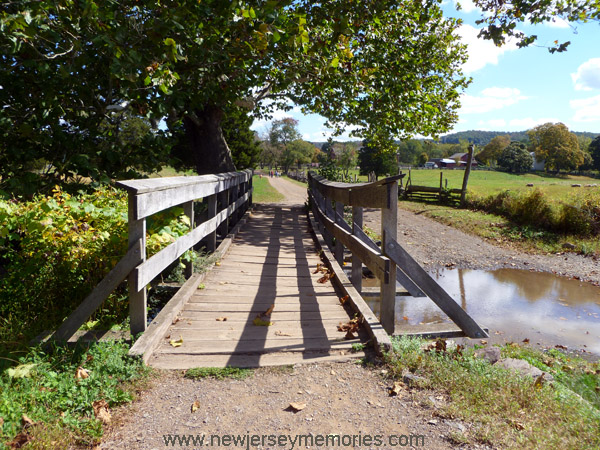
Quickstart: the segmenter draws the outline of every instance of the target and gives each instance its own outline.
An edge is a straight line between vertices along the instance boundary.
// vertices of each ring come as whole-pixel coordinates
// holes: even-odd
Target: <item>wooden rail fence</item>
[[[147,286],[153,279],[195,245],[204,239],[208,251],[215,251],[218,232],[223,238],[252,204],[252,169],[243,171],[201,176],[159,178],[122,181],[116,184],[128,191],[128,232],[129,248],[127,253],[54,333],[50,339],[61,341],[68,340],[93,313],[120,283],[128,279],[130,313],[130,326],[132,335],[145,331],[147,324]],[[146,220],[151,215],[178,205],[182,206],[190,221],[190,231],[150,258],[146,259]],[[197,198],[207,202],[207,220],[196,225],[194,210],[194,202]],[[188,278],[193,272],[191,265],[187,265],[185,273]]]
[[[462,331],[467,336],[473,338],[487,337],[487,334],[397,242],[397,215],[398,181],[403,175],[389,177],[375,182],[357,184],[332,182],[310,172],[308,176],[309,190],[309,198],[315,218],[327,244],[332,250],[338,263],[343,266],[344,248],[348,249],[352,255],[351,282],[358,292],[362,292],[362,265],[367,266],[380,281],[381,295],[380,320],[383,327],[390,335],[395,332],[395,314],[396,280],[414,297],[427,296],[437,304]],[[381,209],[382,239],[380,247],[363,232],[363,207]],[[352,206],[352,226],[348,225],[344,218],[344,206]]]

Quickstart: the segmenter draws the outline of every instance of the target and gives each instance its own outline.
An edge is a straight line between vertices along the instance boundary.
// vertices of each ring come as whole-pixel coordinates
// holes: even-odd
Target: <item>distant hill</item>
[[[462,140],[472,143],[478,146],[486,146],[495,136],[502,135],[509,135],[512,141],[528,141],[526,131],[514,132],[494,131],[470,130],[460,132],[452,133],[441,137],[437,142],[455,144]],[[600,134],[597,133],[572,131],[576,136],[585,136],[593,139]]]

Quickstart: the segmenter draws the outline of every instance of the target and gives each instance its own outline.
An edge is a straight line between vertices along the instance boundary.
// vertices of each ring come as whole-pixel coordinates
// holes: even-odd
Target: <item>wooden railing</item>
[[[197,243],[204,239],[207,251],[215,251],[217,233],[224,237],[252,204],[252,169],[244,171],[200,176],[159,178],[122,181],[116,184],[128,191],[128,229],[129,251],[64,322],[52,336],[53,340],[67,341],[93,313],[120,283],[128,279],[130,313],[130,325],[132,336],[146,330],[147,318],[147,285],[158,275]],[[180,204],[190,220],[191,231],[151,257],[146,259],[146,219],[152,215]],[[207,204],[207,220],[196,225],[193,201],[198,199],[203,199]],[[188,278],[194,269],[188,265],[185,271]]]
[[[428,296],[459,326],[466,336],[474,338],[487,337],[486,333],[397,242],[397,215],[398,181],[403,175],[394,176],[370,183],[342,183],[332,182],[310,172],[308,177],[309,197],[313,212],[325,240],[333,252],[338,263],[343,267],[344,247],[352,253],[351,281],[358,292],[362,292],[362,265],[367,266],[380,281],[381,291],[380,321],[384,329],[390,334],[394,333],[395,321],[396,280],[414,297]],[[363,230],[363,207],[381,209],[381,247],[368,237]],[[352,226],[348,225],[344,218],[344,206],[352,206]]]

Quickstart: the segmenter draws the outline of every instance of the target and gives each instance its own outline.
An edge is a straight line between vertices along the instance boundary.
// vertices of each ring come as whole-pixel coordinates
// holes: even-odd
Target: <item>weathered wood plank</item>
[[[468,337],[475,338],[488,337],[487,333],[474,321],[472,317],[465,312],[427,272],[394,240],[392,240],[386,244],[386,250],[388,255],[398,266],[402,268],[427,296],[433,300],[440,308],[445,313],[461,328]]]
[[[182,338],[184,342],[193,341],[201,341],[224,340],[235,341],[239,340],[243,337],[246,340],[253,340],[278,339],[284,341],[291,339],[302,339],[306,337],[317,337],[332,340],[344,339],[345,333],[338,331],[336,327],[307,326],[303,327],[287,324],[285,328],[274,326],[269,327],[266,331],[257,327],[252,328],[242,327],[219,329],[208,328],[203,326],[202,328],[194,327],[192,325],[176,323],[171,329],[169,339],[173,338],[176,339]]]
[[[126,189],[136,197],[135,206],[133,211],[135,220],[143,218],[168,208],[196,199],[219,193],[247,180],[251,175],[252,171],[247,171],[222,174],[203,177],[172,177],[178,179],[160,178],[145,180],[135,180],[118,182],[117,185]],[[186,178],[197,179],[188,181]]]
[[[360,339],[345,340],[342,335],[339,340],[329,340],[325,337],[321,338],[299,338],[281,339],[277,337],[271,339],[253,340],[246,340],[246,339],[234,341],[222,340],[216,340],[208,341],[204,340],[194,341],[193,338],[188,341],[184,340],[180,347],[172,347],[167,342],[161,343],[159,347],[155,350],[155,355],[166,354],[185,354],[189,355],[200,354],[227,354],[231,355],[240,354],[258,353],[262,354],[276,352],[320,351],[339,350],[350,350],[354,344],[360,343]],[[200,347],[195,343],[199,343],[202,347]]]
[[[129,250],[127,253],[82,302],[76,309],[61,325],[53,334],[50,339],[57,341],[67,341],[94,312],[118,285],[123,282],[129,273],[141,262],[140,255],[140,250],[143,242],[139,239]]]
[[[270,306],[269,302],[261,303],[229,303],[222,303],[195,301],[190,301],[185,311],[210,312],[226,313],[237,312],[255,313],[258,314],[267,310]],[[322,312],[325,316],[330,312],[338,313],[342,310],[339,304],[332,303],[324,304],[303,302],[289,303],[282,303],[277,301],[274,303],[270,303],[275,305],[275,309],[279,312],[294,312],[298,311],[307,312]]]
[[[397,236],[397,212],[398,190],[397,182],[386,184],[386,205],[381,211],[381,224],[382,250],[385,255],[389,257],[386,250],[390,242],[396,242]],[[380,320],[385,330],[390,334],[394,333],[395,323],[396,273],[396,264],[392,258],[389,267],[389,276],[385,279],[381,280]]]
[[[218,225],[228,216],[242,205],[248,198],[248,192],[244,197],[240,198],[236,203],[231,205],[226,209],[221,211],[214,217],[201,224],[189,233],[179,238],[174,242],[153,256],[136,268],[135,273],[136,283],[135,288],[139,291],[170,265],[175,260],[209,234],[215,231]]]
[[[318,311],[302,311],[301,308],[295,311],[274,311],[271,316],[271,320],[275,325],[279,322],[306,320],[320,320],[326,317],[331,320],[340,320],[348,321],[348,314],[342,309],[335,311],[327,311],[325,314]],[[182,316],[191,319],[216,323],[217,318],[224,317],[219,311],[200,311],[196,308],[195,304],[187,303],[182,311]],[[244,312],[228,312],[227,317],[227,322],[246,322],[253,326],[252,323],[257,314],[248,311]]]

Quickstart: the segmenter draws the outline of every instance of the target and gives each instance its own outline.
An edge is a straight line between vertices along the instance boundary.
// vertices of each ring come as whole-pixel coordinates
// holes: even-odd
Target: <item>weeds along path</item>
[[[403,210],[400,202],[398,212],[398,240],[411,255],[428,270],[444,267],[478,269],[513,268],[549,272],[568,277],[577,277],[583,281],[600,284],[600,266],[596,259],[572,253],[545,255],[527,253],[508,247],[501,247],[474,235],[468,234],[468,230],[463,231],[440,223],[414,212]],[[378,210],[368,210],[365,214],[365,225],[380,234],[380,214]]]

